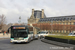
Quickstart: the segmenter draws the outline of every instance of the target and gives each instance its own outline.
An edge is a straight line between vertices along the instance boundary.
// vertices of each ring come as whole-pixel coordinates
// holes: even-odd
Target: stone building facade
[[[29,19],[28,20],[28,24],[33,24],[38,23],[41,18],[46,18],[45,14],[44,13],[44,9],[41,10],[43,11],[37,10],[32,9],[32,13]]]
[[[68,33],[75,30],[74,28],[75,26],[75,15],[64,16],[52,17],[46,17],[44,13],[44,9],[43,8],[40,12],[40,10],[36,10],[32,9],[32,13],[30,18],[28,20],[28,24],[43,24],[41,23],[47,24],[45,23],[52,25],[53,25],[57,27],[61,25],[61,27],[59,28],[66,26],[64,27],[69,26],[73,28],[69,28],[67,31],[67,29],[63,29],[59,30],[58,28],[56,31],[54,27],[53,33],[54,32],[58,32],[67,33],[68,31]],[[57,25],[58,26],[56,26],[56,25]],[[50,29],[50,31],[51,31],[51,30]]]

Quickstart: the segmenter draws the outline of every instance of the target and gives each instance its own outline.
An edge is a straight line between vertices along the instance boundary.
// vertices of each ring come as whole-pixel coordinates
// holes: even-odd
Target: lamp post
[[[19,20],[18,22],[21,23],[21,17],[20,15]]]

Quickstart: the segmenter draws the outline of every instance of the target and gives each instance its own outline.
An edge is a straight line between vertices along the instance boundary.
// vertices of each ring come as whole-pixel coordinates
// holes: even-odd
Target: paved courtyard
[[[10,38],[10,34],[6,34],[6,32],[3,36],[3,33],[0,33],[0,38]]]

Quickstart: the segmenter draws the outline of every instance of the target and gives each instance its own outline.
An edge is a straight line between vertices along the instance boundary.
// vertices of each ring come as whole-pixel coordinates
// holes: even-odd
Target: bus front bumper
[[[13,40],[9,41],[13,43],[14,42],[20,43],[23,42],[28,42],[28,40],[26,39],[24,40]]]

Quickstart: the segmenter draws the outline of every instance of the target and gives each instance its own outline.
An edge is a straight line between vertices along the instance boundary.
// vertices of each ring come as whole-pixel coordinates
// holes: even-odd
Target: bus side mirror
[[[9,29],[7,31],[9,34]]]

